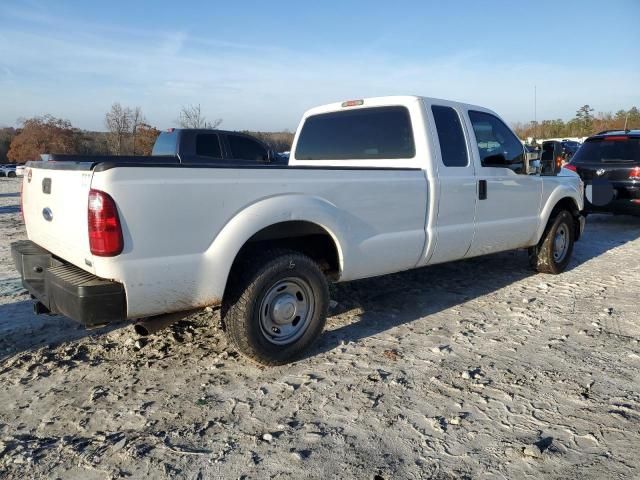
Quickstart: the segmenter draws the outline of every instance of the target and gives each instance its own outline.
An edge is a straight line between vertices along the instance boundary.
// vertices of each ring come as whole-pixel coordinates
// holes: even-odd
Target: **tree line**
[[[18,128],[9,127],[0,129],[0,163],[23,163],[27,161],[39,159],[39,154],[122,155],[150,155],[160,130],[150,125],[140,107],[128,107],[116,102],[105,115],[104,122],[107,132],[86,131],[74,127],[70,121],[47,114],[27,119],[20,119]],[[188,105],[181,108],[176,123],[182,128],[196,128],[215,129],[221,125],[222,119],[208,120],[199,105]],[[293,134],[289,132],[246,132],[260,139],[275,151],[289,150],[293,139]]]
[[[46,114],[42,116],[19,120],[19,128],[0,128],[0,163],[21,163],[39,158],[42,153],[93,155],[150,155],[160,130],[150,125],[140,107],[128,107],[116,102],[105,115],[106,132],[87,131],[73,127],[70,121]],[[515,124],[511,125],[522,140],[567,137],[583,137],[605,130],[629,128],[640,129],[640,110],[636,107],[611,113],[600,112],[594,115],[594,109],[587,104],[578,109],[574,118],[566,122],[560,119]],[[183,128],[218,128],[222,123],[222,119],[208,120],[199,105],[188,105],[181,108],[176,123]],[[267,132],[243,131],[261,140],[276,152],[290,150],[294,135],[290,132]]]
[[[518,123],[511,125],[520,138],[524,140],[531,138],[538,139],[568,137],[585,137],[604,130],[627,129],[640,129],[640,110],[634,106],[627,110],[620,110],[614,113],[608,112],[599,112],[594,115],[594,109],[588,104],[578,109],[574,118],[566,122],[561,119],[549,120],[543,120],[539,122]]]

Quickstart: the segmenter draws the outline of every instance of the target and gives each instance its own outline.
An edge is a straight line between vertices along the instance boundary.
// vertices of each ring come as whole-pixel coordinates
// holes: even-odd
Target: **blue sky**
[[[341,1],[307,2],[295,1],[245,2],[112,0],[108,2],[45,0],[2,0],[0,7],[0,125],[15,125],[18,118],[48,113],[71,120],[75,127],[104,130],[104,115],[114,101],[141,107],[150,123],[160,128],[174,127],[181,105],[200,104],[208,118],[222,118],[227,129],[294,130],[303,111],[318,104],[368,96],[414,94],[471,102],[495,109],[509,122],[533,120],[533,91],[536,84],[538,118],[569,118],[586,102],[600,112],[640,105],[640,0],[554,1],[461,0],[457,1]]]

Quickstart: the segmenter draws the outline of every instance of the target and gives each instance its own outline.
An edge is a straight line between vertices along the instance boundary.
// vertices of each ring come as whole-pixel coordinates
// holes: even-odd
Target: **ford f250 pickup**
[[[11,245],[14,261],[39,311],[65,315],[92,327],[126,319],[138,319],[220,304],[223,325],[233,345],[243,354],[265,365],[283,364],[301,354],[322,331],[329,303],[328,282],[343,282],[513,249],[528,248],[531,265],[541,272],[556,274],[564,270],[584,226],[582,180],[572,171],[547,176],[531,173],[522,143],[497,114],[483,107],[424,97],[400,96],[348,101],[314,108],[303,114],[287,165],[219,162],[207,157],[186,159],[157,156],[144,161],[114,157],[94,159],[90,157],[29,163],[22,188],[22,206],[29,240]]]

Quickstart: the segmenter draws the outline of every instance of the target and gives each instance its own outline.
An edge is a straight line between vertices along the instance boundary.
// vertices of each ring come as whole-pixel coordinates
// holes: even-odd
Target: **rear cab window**
[[[591,164],[596,163],[608,164],[612,163],[635,164],[640,164],[640,137],[624,135],[610,135],[612,136],[595,137],[587,139],[574,155],[570,162],[573,164]]]
[[[177,155],[177,150],[179,135],[178,137],[178,132],[174,130],[167,131],[161,132],[156,141],[152,150],[152,156],[173,156]]]
[[[359,160],[382,159],[409,159],[415,157],[415,147],[410,116],[407,108],[402,106],[386,106],[384,107],[370,107],[312,115],[305,120],[296,145],[295,156],[296,160]]]

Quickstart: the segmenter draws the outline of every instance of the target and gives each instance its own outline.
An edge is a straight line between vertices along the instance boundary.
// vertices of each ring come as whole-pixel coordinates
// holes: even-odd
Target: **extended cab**
[[[97,161],[87,158],[74,161],[32,162],[24,181],[22,202],[29,241],[15,243],[11,249],[25,286],[38,301],[38,309],[66,315],[90,326],[221,304],[222,322],[233,344],[244,354],[264,364],[280,364],[300,354],[322,331],[329,301],[328,281],[341,282],[513,249],[528,248],[532,265],[540,272],[559,273],[568,265],[574,243],[583,231],[583,185],[576,173],[563,169],[556,175],[531,174],[521,141],[494,112],[481,107],[423,97],[406,96],[374,98],[327,105],[306,111],[296,133],[288,164],[223,165],[215,162],[176,163]]]

